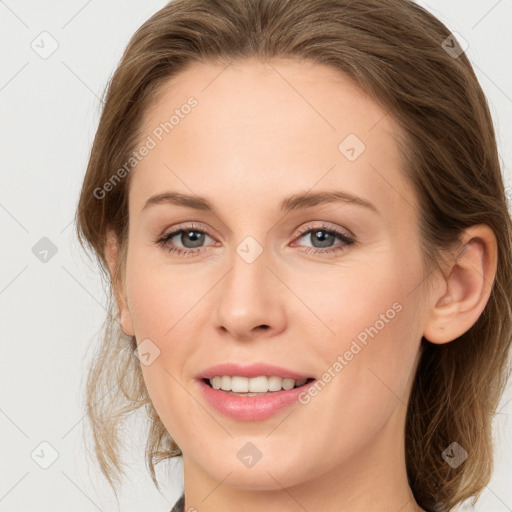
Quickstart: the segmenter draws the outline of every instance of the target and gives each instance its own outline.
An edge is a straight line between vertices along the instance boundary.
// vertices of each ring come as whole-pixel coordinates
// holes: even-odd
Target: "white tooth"
[[[231,386],[231,377],[229,376],[222,376],[221,379],[221,384],[220,389],[227,391],[229,391],[232,389]]]
[[[212,388],[227,391],[231,391],[235,393],[265,393],[269,391],[276,392],[282,389],[289,390],[302,385],[306,383],[307,379],[296,380],[289,378],[283,378],[276,376],[260,376],[252,378],[248,378],[240,376],[216,376],[209,379]]]
[[[287,390],[292,389],[295,385],[295,379],[285,378],[282,380],[282,385],[283,389]]]
[[[282,386],[282,378],[276,376],[272,376],[268,378],[268,390],[271,391],[280,391]]]
[[[234,376],[232,377],[231,378],[231,390],[234,392],[242,393],[243,392],[248,392],[249,390],[249,379],[245,377],[238,376]]]
[[[268,380],[266,376],[259,376],[261,377],[250,378],[249,381],[249,385],[248,383],[249,388],[248,391],[251,392],[267,392],[268,390]]]

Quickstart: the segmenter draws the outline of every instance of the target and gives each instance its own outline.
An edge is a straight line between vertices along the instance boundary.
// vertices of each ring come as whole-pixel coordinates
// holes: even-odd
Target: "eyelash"
[[[210,236],[207,232],[199,228],[193,224],[189,224],[164,235],[158,238],[155,243],[169,252],[177,254],[181,256],[188,257],[194,256],[201,252],[204,247],[193,249],[185,249],[178,247],[166,247],[167,242],[171,240],[176,235],[183,232],[192,231]],[[340,238],[343,243],[349,246],[355,243],[355,239],[334,228],[323,225],[319,227],[306,226],[300,229],[298,238],[302,238],[306,234],[310,232],[322,231]],[[311,247],[307,247],[303,248],[306,253],[311,254],[315,254],[319,253],[328,254],[346,250],[338,245],[332,248],[322,249]]]

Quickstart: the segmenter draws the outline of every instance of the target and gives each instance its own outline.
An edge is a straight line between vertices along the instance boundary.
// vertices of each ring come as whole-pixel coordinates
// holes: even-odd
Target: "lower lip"
[[[252,396],[234,395],[211,387],[202,380],[198,380],[202,392],[211,406],[221,413],[237,420],[244,421],[260,421],[268,418],[290,406],[295,403],[298,403],[298,398],[301,393],[306,392],[310,385],[315,384],[316,380],[313,380],[302,386],[288,390],[283,390],[275,392],[270,392],[264,395]]]

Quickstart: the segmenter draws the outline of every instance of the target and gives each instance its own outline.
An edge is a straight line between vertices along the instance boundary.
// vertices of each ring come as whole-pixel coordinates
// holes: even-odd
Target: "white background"
[[[166,1],[109,0],[55,0],[50,3],[31,0],[0,0],[0,40],[1,164],[0,215],[2,234],[0,304],[2,314],[0,412],[0,510],[4,512],[44,511],[118,511],[114,495],[93,463],[87,462],[81,442],[84,425],[83,385],[85,369],[105,316],[105,295],[96,266],[86,258],[74,237],[73,218],[89,152],[102,106],[99,99],[131,35],[150,15],[165,5]],[[511,191],[512,77],[512,2],[508,0],[432,0],[419,2],[470,43],[467,52],[488,98],[496,126],[507,188]],[[157,465],[163,495],[154,488],[143,461],[144,440],[135,438],[124,458],[131,463],[129,477],[120,497],[120,511],[168,511],[182,492],[181,462],[169,464],[169,472]],[[474,510],[489,512],[512,511],[512,477],[511,382],[504,397],[495,422],[496,464],[493,478]],[[41,469],[30,456],[43,440],[53,445],[59,457],[48,469]],[[31,47],[32,42],[45,30],[58,42],[58,48],[48,59],[42,59]],[[48,237],[58,249],[56,255],[43,264],[31,250],[42,237]],[[133,432],[141,418],[135,418]]]

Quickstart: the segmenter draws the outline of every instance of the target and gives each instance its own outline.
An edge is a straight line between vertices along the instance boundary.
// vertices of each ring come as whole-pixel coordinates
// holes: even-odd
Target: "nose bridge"
[[[253,329],[263,325],[273,330],[282,328],[283,318],[283,304],[279,304],[280,291],[278,289],[279,281],[268,268],[270,262],[269,253],[253,236],[247,236],[234,249],[230,263],[230,270],[222,281],[218,298],[217,315],[218,324],[238,337],[245,337],[250,336]]]
[[[235,291],[238,296],[241,293],[247,295],[253,295],[253,298],[265,295],[266,280],[266,276],[269,272],[267,266],[269,262],[268,253],[258,241],[253,236],[248,236],[235,247],[235,251],[232,258],[232,269],[229,276],[230,288]],[[244,303],[241,300],[240,304]]]

